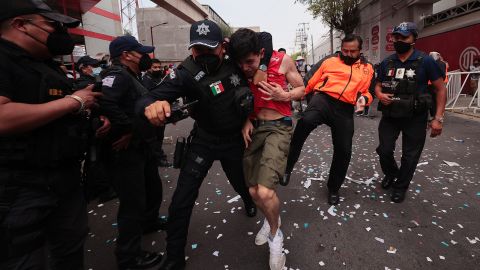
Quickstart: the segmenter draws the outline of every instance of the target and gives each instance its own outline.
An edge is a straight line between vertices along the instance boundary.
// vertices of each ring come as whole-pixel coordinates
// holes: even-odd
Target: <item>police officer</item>
[[[162,199],[162,186],[156,162],[150,147],[150,142],[155,139],[154,129],[146,121],[135,116],[134,109],[135,103],[140,97],[148,92],[142,85],[140,81],[140,73],[149,69],[151,65],[151,60],[147,53],[152,53],[155,47],[143,46],[132,36],[122,36],[116,38],[110,43],[109,48],[112,59],[112,66],[103,73],[103,85],[102,90],[103,96],[100,102],[102,110],[111,121],[112,127],[107,139],[107,167],[120,202],[117,219],[119,233],[115,251],[118,267],[122,269],[142,269],[150,267],[159,262],[161,258],[159,254],[143,251],[141,247],[142,233],[161,229],[164,225],[158,217],[159,210]]]
[[[162,68],[161,63],[158,59],[154,58],[152,61],[152,65],[150,69],[146,72],[144,74],[142,78],[142,82],[143,86],[149,90],[154,89],[164,78],[164,73]],[[159,166],[164,167],[169,167],[173,164],[168,163],[167,157],[162,148],[165,130],[165,126],[161,126],[156,128],[156,135],[157,139],[152,145],[154,153],[157,158]]]
[[[195,120],[194,128],[191,132],[191,142],[186,153],[186,159],[181,169],[176,189],[169,208],[169,221],[167,231],[167,258],[162,261],[160,270],[185,269],[185,248],[190,218],[202,182],[215,160],[220,160],[227,177],[235,190],[243,199],[248,217],[254,217],[257,211],[244,181],[242,165],[244,146],[241,133],[241,128],[253,105],[251,94],[247,84],[236,64],[224,58],[224,49],[223,38],[220,28],[213,21],[204,20],[192,24],[190,31],[190,47],[193,54],[185,59],[176,71],[171,72],[168,77],[162,84],[147,95],[139,104],[139,112],[143,112],[153,125],[162,125],[170,115],[170,102],[181,96],[186,96],[188,100],[199,100],[194,108],[192,116]]]
[[[67,27],[75,27],[79,25],[78,20],[55,12],[41,0],[8,0],[2,2],[0,13],[0,91],[0,269],[46,269],[47,259],[44,247],[48,246],[48,265],[53,269],[84,269],[83,248],[88,229],[87,224],[86,205],[80,183],[81,171],[80,162],[86,149],[86,134],[87,130],[85,110],[93,107],[99,94],[92,92],[93,85],[74,92],[66,76],[52,60],[53,56],[71,54],[75,43],[67,32]]]
[[[395,53],[382,61],[379,68],[375,92],[380,102],[379,109],[383,113],[379,126],[379,139],[380,143],[377,149],[380,159],[380,163],[385,176],[381,184],[384,189],[392,187],[391,200],[396,203],[400,203],[404,200],[407,189],[412,179],[425,142],[427,125],[431,127],[431,137],[435,137],[441,134],[442,130],[446,100],[446,90],[443,80],[444,74],[432,58],[424,53],[415,49],[413,45],[418,35],[416,24],[409,22],[403,22],[394,28],[393,34]],[[396,140],[402,132],[402,155],[400,168],[398,168],[394,155]],[[432,108],[433,101],[431,92],[427,90],[428,81],[431,81],[434,87],[436,106]],[[434,109],[434,118],[428,123],[428,109]]]
[[[82,57],[76,62],[76,67],[80,74],[80,76],[75,82],[75,87],[80,89],[81,88],[85,87],[87,85],[96,83],[95,82],[95,78],[100,75],[102,69],[99,65],[99,61],[90,57],[90,56],[87,55]]]

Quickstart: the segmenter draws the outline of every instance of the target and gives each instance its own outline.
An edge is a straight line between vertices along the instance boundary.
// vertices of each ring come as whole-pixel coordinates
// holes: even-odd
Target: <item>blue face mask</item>
[[[92,71],[92,76],[99,76],[102,70],[102,68],[100,67],[95,67],[97,68],[93,68]]]

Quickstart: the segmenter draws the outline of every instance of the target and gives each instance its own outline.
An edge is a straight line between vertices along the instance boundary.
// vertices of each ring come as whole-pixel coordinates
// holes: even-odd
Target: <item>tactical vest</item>
[[[423,61],[424,55],[420,55],[417,59],[399,68],[396,68],[393,58],[388,60],[385,78],[386,78],[382,83],[382,92],[385,93],[393,94],[393,102],[387,106],[379,102],[378,109],[384,116],[398,118],[410,117],[417,113],[425,112],[428,108],[428,98],[431,102],[431,96],[426,93],[418,93],[418,76],[420,69],[419,69]]]
[[[144,119],[134,115],[133,128],[133,135],[131,144],[135,145],[142,141],[151,142],[156,140],[155,128],[151,125]],[[133,83],[134,90],[130,92],[132,102],[134,102],[144,95],[148,93],[148,91],[141,83],[138,79],[134,77],[131,73],[126,70],[126,68],[118,65],[113,65],[107,69],[102,75],[103,78],[110,75],[115,74],[120,74],[124,77],[130,78]]]
[[[88,121],[85,114],[68,114],[62,117],[36,129],[19,134],[0,136],[0,168],[5,168],[11,170],[29,170],[53,168],[77,164],[82,160],[87,149]],[[19,58],[10,56],[6,50],[0,47],[0,55],[11,58],[12,62],[22,67],[25,71],[24,80],[16,79],[13,83],[18,91],[12,98],[12,102],[32,104],[41,104],[60,99],[73,92],[71,84],[60,69],[56,70],[41,62],[38,62],[21,57]],[[32,88],[32,82],[27,78],[39,78],[37,88]]]
[[[192,118],[196,120],[198,126],[206,131],[216,135],[223,136],[239,132],[248,116],[253,110],[253,97],[246,81],[234,63],[229,60],[225,59],[218,71],[213,74],[208,74],[198,65],[194,61],[192,57],[188,57],[179,67],[179,69],[184,69],[188,71],[198,86],[196,95],[199,99],[192,112]]]

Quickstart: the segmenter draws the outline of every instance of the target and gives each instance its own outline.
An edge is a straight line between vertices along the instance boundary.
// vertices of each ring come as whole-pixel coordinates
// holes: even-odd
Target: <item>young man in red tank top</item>
[[[275,191],[275,186],[284,175],[291,137],[293,132],[291,114],[291,100],[299,100],[303,97],[305,88],[301,77],[296,68],[294,61],[285,54],[274,51],[267,67],[259,64],[264,55],[265,50],[258,38],[259,34],[247,29],[240,29],[231,36],[230,44],[231,54],[249,80],[251,89],[254,96],[254,112],[246,122],[242,131],[246,147],[243,163],[246,181],[251,195],[258,208],[263,212],[266,218],[255,239],[256,245],[262,245],[268,242],[270,250],[270,257],[269,262],[271,270],[283,269],[286,259],[283,249],[283,235],[280,229],[279,199]],[[252,78],[259,68],[267,72],[267,81],[261,81],[255,85]],[[287,87],[289,82],[294,88],[288,92]]]

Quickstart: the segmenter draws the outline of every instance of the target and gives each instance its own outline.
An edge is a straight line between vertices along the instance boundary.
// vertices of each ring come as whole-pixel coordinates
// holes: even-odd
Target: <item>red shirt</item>
[[[258,90],[258,87],[251,82],[249,82],[250,87],[252,91],[254,98],[254,114],[257,115],[262,108],[266,108],[275,110],[281,114],[285,116],[291,116],[291,105],[289,101],[284,102],[280,101],[266,100],[261,97],[266,97],[263,93]],[[273,52],[269,65],[267,69],[267,82],[274,82],[278,84],[286,91],[288,90],[287,86],[288,84],[286,80],[285,74],[279,72],[279,70],[285,54],[274,51]]]

